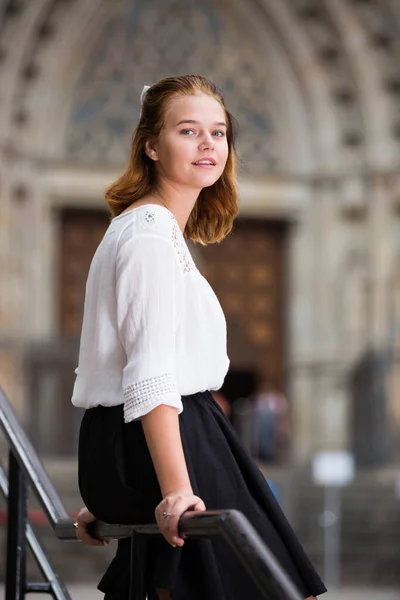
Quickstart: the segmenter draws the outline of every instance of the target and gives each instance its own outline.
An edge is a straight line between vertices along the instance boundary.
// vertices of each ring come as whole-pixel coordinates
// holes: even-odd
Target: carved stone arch
[[[270,47],[269,55],[254,39],[253,28],[248,25],[246,18],[251,12],[250,7],[238,18],[236,12],[240,7],[233,3],[228,10],[223,2],[211,1],[199,3],[176,0],[148,3],[138,0],[131,8],[127,8],[125,19],[110,20],[92,51],[84,68],[76,92],[67,142],[67,154],[71,157],[120,165],[125,160],[132,130],[139,117],[139,98],[143,83],[150,83],[173,73],[200,72],[217,82],[223,90],[228,106],[239,121],[241,128],[239,147],[245,174],[265,175],[272,171],[287,171],[295,162],[311,164],[309,144],[303,118],[293,117],[293,104],[289,105],[288,99],[296,96],[297,106],[304,103],[290,80],[290,68],[285,64],[280,71],[280,77],[271,82],[269,78],[277,53]],[[136,59],[119,70],[121,52]],[[293,139],[300,138],[297,157],[293,154]],[[286,122],[292,120],[291,139],[288,139]],[[154,42],[149,49],[145,46],[151,31]],[[111,48],[101,42],[105,39],[111,40]],[[182,32],[176,40],[176,27]],[[292,113],[283,113],[282,106]]]
[[[335,113],[341,150],[341,166],[351,164],[359,167],[365,160],[364,149],[364,124],[360,104],[359,91],[337,24],[329,8],[330,2],[314,0],[287,0],[299,24],[306,32],[311,46],[320,68],[324,70],[328,79],[329,91]]]
[[[76,82],[74,64],[81,61],[94,36],[110,14],[124,10],[125,0],[117,0],[111,3],[100,0],[38,0],[34,3],[21,3],[8,0],[2,25],[2,39],[7,41],[0,45],[0,65],[6,66],[9,74],[1,113],[4,124],[13,124],[6,135],[24,152],[41,155],[45,143],[52,158],[62,157],[61,139],[54,135],[48,138],[49,129],[63,131],[68,111],[69,92]],[[363,15],[372,4],[382,16],[382,23],[394,28],[395,19],[390,23],[390,15],[399,16],[398,5],[390,0],[371,0],[367,2],[338,0],[317,2],[313,0],[251,0],[247,2],[236,0],[229,5],[242,5],[249,14],[264,15],[263,25],[272,16],[270,23],[286,47],[291,65],[300,64],[303,81],[298,82],[305,90],[306,103],[310,106],[310,129],[316,142],[315,158],[320,167],[324,156],[326,168],[331,169],[336,159],[348,164],[349,155],[353,162],[360,161],[363,154],[363,144],[359,134],[362,113],[357,85],[354,94],[354,81],[334,16],[335,7],[341,4],[353,7]],[[393,106],[400,106],[396,72],[389,82],[390,94],[394,101]],[[313,51],[313,63],[309,63],[311,53],[296,55],[296,44],[307,37],[306,46]],[[335,130],[347,146],[346,152],[334,152],[338,145]],[[387,42],[379,32],[371,38],[383,48]],[[49,100],[58,86],[60,92],[54,106]],[[324,80],[317,93],[313,80],[318,77]],[[393,117],[392,131],[397,135],[397,116]],[[398,55],[390,51],[391,65],[399,64],[393,57]],[[324,86],[330,89],[330,102],[325,95]],[[368,18],[360,20],[367,31]],[[13,58],[9,63],[7,57],[12,54]]]
[[[81,63],[93,43],[95,37],[109,18],[125,8],[125,0],[110,3],[99,0],[78,0],[60,1],[40,0],[42,7],[41,15],[42,21],[35,26],[35,31],[42,31],[41,35],[32,35],[36,42],[28,47],[34,68],[28,69],[29,76],[26,82],[19,81],[11,102],[12,114],[20,116],[13,121],[12,137],[19,150],[32,156],[50,155],[52,160],[63,159],[63,141],[70,109],[71,91],[75,86],[78,73],[75,65]],[[325,96],[320,93],[301,96],[302,83],[294,85],[292,80],[292,86],[286,96],[286,101],[290,100],[298,112],[293,112],[292,122],[286,130],[284,140],[286,151],[289,157],[293,147],[302,149],[303,154],[309,156],[307,136],[325,138],[315,149],[313,161],[308,158],[308,171],[312,162],[318,169],[320,157],[326,156],[325,165],[332,165],[332,147],[336,144],[326,139],[334,139],[336,128],[325,105]],[[237,0],[236,5],[242,4],[250,15],[255,9],[255,2],[244,3]],[[289,70],[293,70],[293,55],[288,54],[286,60]],[[16,67],[19,71],[19,80],[23,79],[24,66],[21,61]],[[298,140],[297,144],[291,145],[290,129]],[[62,27],[52,29],[52,24],[62,23]],[[270,160],[267,153],[267,163],[276,161],[275,156]],[[304,68],[304,77],[312,79]],[[297,30],[294,37],[301,36],[301,30]],[[260,79],[260,69],[253,79]],[[264,14],[263,25],[269,23]],[[280,83],[279,79],[273,83],[277,88]],[[257,44],[261,38],[259,26]],[[270,28],[274,30],[275,24],[270,22]],[[306,109],[314,113],[307,116]],[[258,60],[266,62],[263,55]],[[308,108],[318,104],[318,109]],[[262,54],[261,45],[257,51]],[[32,32],[27,33],[30,40]],[[298,86],[296,94],[292,93]],[[282,80],[286,75],[282,72]]]
[[[283,37],[283,43],[289,48],[293,65],[297,67],[300,81],[308,88],[308,101],[314,109],[314,120],[320,111],[322,116],[317,128],[316,135],[322,151],[318,158],[323,169],[330,173],[350,169],[359,168],[369,160],[366,151],[366,130],[371,122],[370,115],[365,109],[366,102],[379,104],[381,96],[378,86],[371,82],[367,90],[361,85],[356,75],[357,61],[367,62],[363,49],[354,44],[354,40],[350,40],[351,34],[351,22],[344,27],[339,18],[340,12],[348,12],[345,0],[286,0],[282,2],[275,0],[258,0],[265,12],[272,17]],[[324,165],[321,155],[326,159]],[[385,131],[381,137],[387,136]],[[313,105],[317,97],[318,101]]]
[[[318,138],[321,129],[328,130],[330,126],[330,114],[321,101],[321,93],[313,93],[303,80],[307,78],[307,69],[303,69],[303,79],[296,66],[297,51],[287,44],[288,39],[295,38],[300,46],[301,31],[296,31],[293,36],[282,30],[282,21],[273,14],[273,10],[265,10],[257,0],[231,0],[228,7],[232,17],[236,22],[238,30],[242,31],[245,39],[250,37],[257,53],[262,57],[262,68],[257,71],[258,76],[265,78],[265,83],[269,90],[269,113],[271,120],[278,127],[277,144],[281,157],[279,170],[289,175],[304,174],[314,174],[320,167],[320,160],[323,154]],[[320,120],[316,126],[315,107],[319,102]],[[280,3],[278,7],[283,7],[284,3]],[[226,7],[226,2],[220,3]],[[325,119],[321,116],[323,111]],[[332,133],[337,129],[332,128]]]
[[[274,126],[268,118],[268,101],[262,77],[257,77],[257,58],[250,44],[244,44],[240,53],[236,52],[238,31],[233,28],[229,19],[223,19],[216,2],[198,2],[176,0],[152,1],[137,0],[134,4],[126,3],[126,15],[110,19],[103,30],[98,30],[98,38],[82,70],[74,96],[66,149],[68,157],[89,162],[120,165],[125,163],[132,131],[139,118],[139,100],[142,86],[174,73],[200,72],[219,83],[233,112],[247,126],[244,138],[244,152],[250,154],[252,167],[257,172],[269,170],[278,159],[270,141],[275,139]],[[130,61],[124,60],[125,56],[132,57]]]
[[[16,96],[21,86],[21,81],[25,79],[27,81],[32,78],[32,70],[25,68],[38,22],[50,4],[50,0],[40,0],[29,5],[13,0],[7,0],[4,4],[0,21],[0,75],[2,83],[0,94],[0,121],[1,125],[0,135],[3,140],[16,132],[14,127],[16,122],[14,109]]]
[[[362,24],[370,49],[379,65],[380,85],[380,91],[386,96],[388,103],[388,117],[390,121],[390,128],[389,132],[396,146],[396,153],[395,157],[398,163],[400,156],[400,42],[398,33],[400,25],[400,4],[395,0],[372,0],[362,2],[353,0],[353,8]]]
[[[292,8],[289,0],[254,0],[246,4],[253,13],[257,21],[255,28],[256,32],[269,23],[286,54],[298,87],[302,94],[307,108],[306,121],[310,137],[312,141],[313,157],[313,172],[334,172],[337,168],[340,154],[338,150],[340,146],[337,123],[332,100],[329,91],[329,79],[324,70],[318,62],[309,38]]]
[[[332,114],[329,110],[330,101],[326,102],[326,108],[322,108],[324,102],[321,102],[321,95],[320,97],[319,108],[321,111],[319,125],[319,129],[322,133],[320,137],[325,138],[322,142],[322,149],[320,146],[315,154],[316,162],[321,156],[325,156],[325,164],[326,168],[332,169],[332,166],[337,158],[340,154],[340,152],[335,152],[335,148],[337,148],[336,131],[340,130],[335,122],[335,118],[332,118]],[[246,6],[249,14],[256,9],[256,3],[252,3],[248,2]],[[301,36],[301,30],[302,24],[297,23],[297,28],[293,37]],[[355,123],[358,119],[355,118],[352,112],[348,120],[353,128]],[[353,138],[349,145],[353,147],[358,144],[353,141],[358,136],[349,134],[348,139]],[[267,155],[267,163],[271,169],[271,167],[276,159],[273,155],[271,161]],[[305,68],[304,70],[303,77],[310,78]],[[239,2],[235,2],[235,11],[238,5],[243,5],[243,3],[238,1]],[[272,0],[265,0],[266,5]],[[292,1],[293,0],[286,0],[285,4]],[[289,57],[293,60],[293,54]],[[332,138],[328,141],[329,135]],[[216,7],[219,3],[215,3]],[[346,114],[350,114],[347,110]],[[324,101],[327,100],[325,96]],[[334,137],[336,141],[333,141]],[[328,111],[325,109],[328,108]]]
[[[109,4],[103,0],[39,0],[34,3],[20,4],[21,8],[12,20],[10,31],[9,53],[15,55],[12,65],[7,67],[8,73],[12,75],[12,81],[8,89],[7,103],[2,115],[7,125],[7,144],[11,149],[17,148],[19,153],[42,158],[47,151],[53,160],[62,157],[60,150],[60,133],[64,121],[63,114],[68,113],[70,92],[74,85],[77,72],[76,65],[80,63],[82,51],[86,44],[90,44],[90,32],[96,30],[96,24],[104,19],[110,8]],[[112,6],[114,13],[118,10],[121,0],[115,0]]]
[[[393,146],[390,142],[391,129],[393,118],[393,108],[391,99],[382,83],[382,65],[376,50],[376,44],[385,45],[384,33],[381,26],[375,27],[372,32],[360,15],[365,7],[374,3],[342,0],[334,0],[325,4],[335,22],[341,37],[343,46],[357,86],[359,101],[359,108],[362,115],[365,140],[366,161],[369,167],[378,169],[391,167],[393,156]],[[384,8],[385,0],[378,5],[374,5],[375,20],[380,21],[379,13],[385,12]]]
[[[398,40],[398,28],[400,24],[400,5],[394,0],[286,0],[291,6],[294,13],[301,20],[315,54],[330,80],[329,86],[339,126],[342,145],[342,164],[351,168],[365,163],[378,168],[392,168],[394,159],[399,159],[400,121],[400,44]]]
[[[47,137],[46,123],[50,123],[54,134],[54,123],[62,128],[68,108],[68,87],[73,88],[75,81],[72,66],[74,62],[81,60],[94,34],[109,16],[111,10],[114,14],[124,9],[125,2],[120,0],[111,4],[101,0],[71,0],[67,2],[63,0],[39,0],[40,8],[35,22],[28,31],[25,57],[19,64],[19,81],[13,97],[12,107],[14,127],[13,138],[19,137],[25,150],[30,153],[40,154],[40,147]],[[332,165],[334,161],[332,150],[336,142],[326,144],[327,137],[334,136],[335,125],[334,120],[322,107],[326,98],[320,104],[321,114],[319,124],[320,135],[326,139],[322,144],[322,150],[327,150],[326,164]],[[294,38],[300,37],[304,28],[304,22],[313,22],[312,11],[308,10],[303,0],[286,0],[280,5],[293,10],[297,16],[302,15],[297,20]],[[261,142],[259,154],[270,169],[276,159],[273,150],[266,149]],[[59,105],[53,113],[53,107],[49,105],[48,91],[55,87],[59,88]],[[50,153],[53,158],[62,153],[53,134],[51,141]],[[247,13],[256,13],[256,2],[243,3],[238,0],[235,7],[246,5]],[[273,12],[277,13],[275,0],[264,0],[265,5],[274,4]],[[323,19],[325,29],[318,28],[326,36],[328,20]],[[357,120],[352,112],[348,120],[354,126]],[[316,75],[307,74],[307,69],[303,69],[303,77],[310,79]],[[347,74],[344,61],[339,71]],[[321,156],[321,148],[317,148],[316,157]],[[141,0],[136,0],[133,6],[138,6]],[[64,59],[66,54],[70,56],[70,61]],[[83,31],[85,44],[81,44]],[[260,115],[256,115],[256,120],[259,124]],[[345,114],[351,113],[346,107]],[[310,35],[310,45],[314,39]],[[79,22],[80,30],[75,25]],[[215,7],[220,3],[214,1]],[[353,142],[357,136],[353,135]],[[293,53],[290,59],[294,60]]]

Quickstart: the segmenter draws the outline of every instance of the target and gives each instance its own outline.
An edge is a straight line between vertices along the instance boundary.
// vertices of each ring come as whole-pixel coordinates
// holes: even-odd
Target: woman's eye
[[[194,130],[192,129],[185,129],[180,132],[184,135],[187,135],[194,134]]]
[[[223,137],[225,136],[225,132],[221,131],[215,131],[214,134],[216,137]]]

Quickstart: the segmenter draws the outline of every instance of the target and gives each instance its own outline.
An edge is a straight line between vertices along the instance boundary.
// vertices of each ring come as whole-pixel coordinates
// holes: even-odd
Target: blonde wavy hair
[[[204,77],[197,75],[187,75],[162,79],[148,89],[144,97],[140,120],[133,134],[129,161],[125,171],[106,191],[105,195],[111,216],[115,217],[135,202],[151,192],[157,184],[155,163],[145,153],[145,143],[149,140],[154,142],[162,130],[168,105],[171,99],[181,95],[190,95],[205,94],[217,100],[224,109],[227,121],[228,158],[223,173],[213,185],[202,189],[188,220],[184,233],[186,238],[204,245],[221,241],[231,232],[234,220],[238,213],[238,196],[236,176],[237,156],[235,145],[237,130],[237,123],[226,107],[221,93],[213,83]]]

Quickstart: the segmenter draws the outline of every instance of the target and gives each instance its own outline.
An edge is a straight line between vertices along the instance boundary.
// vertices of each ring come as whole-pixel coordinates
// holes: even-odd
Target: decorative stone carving
[[[392,135],[400,142],[400,46],[398,32],[398,23],[387,1],[377,0],[369,0],[369,2],[353,2],[358,16],[361,21],[380,64],[380,71],[382,82],[382,88],[392,97],[393,117]]]
[[[18,17],[21,13],[24,7],[24,3],[19,0],[9,0],[4,9],[3,18],[4,20],[13,18]]]
[[[340,138],[343,146],[347,148],[349,155],[358,154],[363,145],[364,139],[362,118],[358,96],[359,92],[338,31],[334,20],[324,3],[313,0],[288,0],[297,14],[302,26],[306,30],[310,43],[313,47],[315,53],[321,60],[328,75],[332,98],[335,106],[341,132]]]
[[[13,109],[13,121],[19,130],[29,122],[30,113],[29,107],[30,101],[30,90],[34,84],[40,85],[41,68],[45,69],[46,65],[40,65],[40,52],[43,46],[55,37],[57,28],[56,23],[62,23],[69,6],[67,6],[75,0],[58,0],[51,2],[45,2],[41,10],[39,5],[40,14],[34,24],[26,34],[24,41],[27,51],[24,53],[23,58],[19,66],[19,77],[15,94],[15,99]],[[2,33],[1,25],[5,28],[10,19],[21,18],[20,15],[25,11],[25,3],[17,0],[12,0],[8,5],[6,9],[6,17],[8,12],[10,13],[0,26],[0,36]]]
[[[138,0],[133,4],[126,0],[125,34],[120,38],[116,35],[112,50],[115,58],[125,44],[127,31],[140,20],[140,29],[136,48],[122,56],[121,64],[130,63],[135,65],[132,84],[131,108],[128,114],[106,115],[110,129],[126,128],[131,131],[135,123],[137,108],[135,104],[142,81],[136,81],[137,73],[150,64],[160,63],[161,76],[183,65],[197,66],[193,58],[203,33],[209,42],[201,44],[202,71],[212,72],[226,94],[230,105],[242,124],[241,149],[242,163],[250,173],[263,173],[279,168],[281,151],[276,141],[276,132],[269,117],[264,116],[268,110],[264,79],[260,74],[260,58],[245,44],[240,44],[240,61],[237,60],[238,36],[242,33],[234,29],[226,19],[222,19],[212,0],[203,3],[172,1],[163,2]],[[346,156],[355,158],[363,147],[363,129],[357,88],[330,9],[330,0],[318,2],[314,0],[281,0],[294,9],[300,28],[305,30],[331,81],[332,94],[339,118],[342,142],[347,151]],[[42,0],[24,40],[26,49],[18,66],[20,73],[13,103],[15,134],[22,132],[36,106],[31,91],[41,85],[46,72],[46,56],[42,51],[46,44],[57,44],[57,30],[66,17],[75,18],[70,6],[76,10],[75,16],[79,19],[79,0]],[[395,14],[396,4],[387,0],[348,0],[349,8],[358,15],[381,61],[382,86],[393,98],[393,115],[392,136],[400,141],[400,114],[399,45]],[[28,4],[17,0],[7,1],[0,27],[0,33],[6,32],[25,16]],[[119,158],[123,144],[120,137],[118,143],[109,145],[107,162],[115,164],[126,163],[126,152]],[[70,155],[81,160],[96,161],[96,154],[89,151],[79,156],[73,146],[74,135],[71,130],[69,139]],[[103,158],[109,136],[97,133],[97,143],[101,146],[97,155]],[[0,57],[12,52],[12,45],[0,49]],[[110,4],[110,10],[120,11],[123,2]],[[96,0],[94,10],[103,9],[106,3]],[[155,68],[154,73],[146,71],[155,80],[159,74]],[[176,32],[179,28],[179,44],[176,44]],[[176,47],[184,49],[179,58]],[[117,68],[114,75],[117,80],[120,75]],[[100,45],[108,38],[101,36]],[[254,98],[257,106],[251,105]],[[156,43],[149,44],[150,39]]]

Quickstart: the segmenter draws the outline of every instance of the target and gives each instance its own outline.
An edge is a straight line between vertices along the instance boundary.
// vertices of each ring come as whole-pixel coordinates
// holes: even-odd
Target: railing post
[[[27,506],[27,488],[24,474],[17,461],[12,451],[9,452],[9,486],[7,522],[7,542],[6,589],[5,600],[24,600],[25,595],[26,577],[26,544]]]

